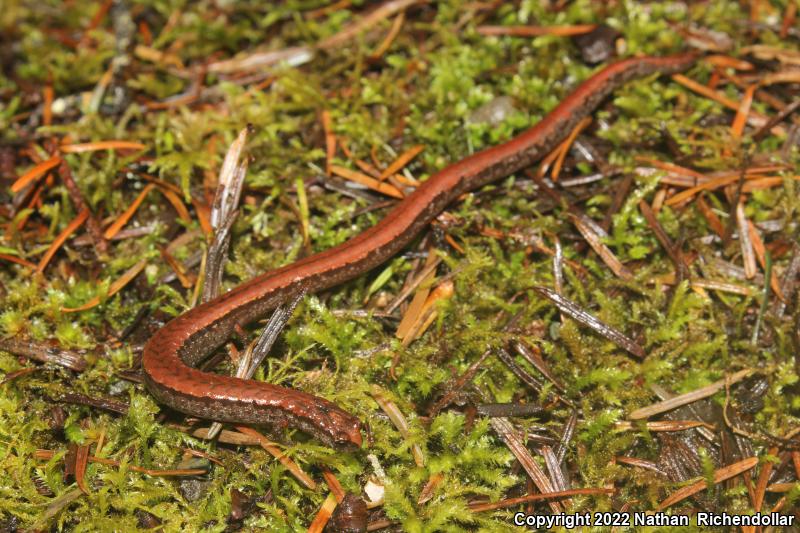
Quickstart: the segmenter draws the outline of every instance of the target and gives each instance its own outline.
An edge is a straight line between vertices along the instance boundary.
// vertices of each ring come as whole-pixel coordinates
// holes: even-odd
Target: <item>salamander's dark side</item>
[[[258,382],[202,372],[193,368],[226,340],[236,324],[244,324],[262,316],[302,290],[313,292],[331,287],[362,274],[388,260],[404,247],[451,202],[464,193],[511,174],[532,164],[556,147],[582,119],[590,114],[608,94],[629,80],[654,73],[668,74],[686,70],[695,60],[693,53],[665,57],[643,57],[624,60],[606,67],[585,81],[540,122],[508,142],[482,151],[449,166],[432,176],[402,201],[378,224],[340,245],[252,279],[218,298],[197,307],[172,320],[156,333],[144,347],[143,366],[148,388],[160,401],[180,411],[205,418],[229,422],[287,425],[308,432],[331,446],[362,445],[361,424],[358,419],[325,399],[291,389]]]

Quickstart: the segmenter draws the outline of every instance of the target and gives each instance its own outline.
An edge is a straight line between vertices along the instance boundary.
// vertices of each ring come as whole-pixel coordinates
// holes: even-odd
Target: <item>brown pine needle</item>
[[[89,491],[86,484],[85,475],[87,465],[89,457],[89,445],[81,445],[76,448],[75,463],[75,473],[74,471],[75,480],[79,488],[83,493],[88,495]]]
[[[737,70],[752,70],[754,67],[752,63],[740,59],[725,55],[717,54],[712,54],[704,57],[702,62],[721,68],[731,68]]]
[[[389,32],[373,53],[369,57],[373,62],[381,58],[390,47],[393,42],[399,33],[405,20],[405,11],[401,11],[397,17],[394,20]]]
[[[36,264],[21,258],[12,255],[0,253],[0,260],[12,262],[30,268],[37,268]]]
[[[325,480],[332,493],[336,498],[337,502],[341,503],[344,498],[346,493],[338,480],[334,474],[326,467],[322,467],[322,473]]]
[[[766,272],[767,268],[766,263],[766,248],[755,225],[748,219],[748,231],[750,240],[757,259],[762,269]],[[771,274],[770,284],[772,291],[781,301],[785,302],[785,298],[781,289],[779,280],[777,274],[773,271]]]
[[[800,71],[796,70],[785,70],[783,71],[777,72],[765,75],[761,81],[759,85],[766,86],[778,83],[800,83]]]
[[[107,141],[102,141],[74,144],[60,146],[59,150],[63,153],[80,153],[97,151],[102,150],[142,150],[147,147],[139,142],[116,140],[109,140]]]
[[[748,193],[757,190],[762,190],[778,186],[783,184],[784,180],[800,180],[800,176],[789,176],[787,177],[765,177],[747,180],[742,186],[742,193]]]
[[[320,509],[309,526],[308,533],[321,533],[330,519],[338,503],[335,496],[331,491],[324,501]]]
[[[544,157],[541,161],[537,170],[536,175],[541,178],[545,176],[550,167],[553,163],[560,153],[560,145],[559,145]]]
[[[731,385],[738,382],[752,374],[753,370],[749,369],[745,369],[737,372],[722,380],[720,380],[709,385],[674,397],[634,411],[628,416],[628,420],[636,420],[648,418],[655,415],[672,410],[678,407],[689,404],[713,395],[725,388],[726,382]]]
[[[785,9],[784,14],[782,21],[781,28],[779,35],[781,39],[785,39],[788,35],[790,30],[795,22],[798,6],[796,2],[788,2]]]
[[[142,259],[130,268],[121,276],[110,285],[108,292],[104,299],[111,297],[121,290],[143,270],[147,263],[147,259]],[[102,300],[100,296],[96,296],[81,306],[74,308],[63,308],[62,311],[66,313],[77,312],[87,310],[100,304]]]
[[[417,145],[404,152],[383,171],[382,171],[378,179],[382,181],[396,173],[403,168],[414,158],[426,148],[422,145]]]
[[[396,330],[395,336],[400,339],[407,337],[413,325],[417,322],[419,317],[422,313],[422,309],[430,293],[432,284],[435,278],[435,269],[441,260],[435,253],[429,253],[425,266],[421,275],[416,277],[410,289],[417,288],[412,300],[406,309]],[[395,308],[407,297],[409,290],[402,290],[402,292],[388,308],[389,312]]]
[[[289,457],[284,452],[268,439],[259,432],[247,426],[236,426],[237,430],[244,434],[257,439],[260,446],[274,457],[299,481],[307,488],[311,490],[316,490],[317,483],[298,466],[296,462]]]
[[[404,415],[397,405],[386,397],[381,388],[377,385],[372,386],[371,395],[381,408],[404,439],[408,440],[410,437],[410,432],[408,423]],[[416,443],[411,445],[411,450],[415,463],[419,467],[424,467],[425,463],[425,459],[421,447]]]
[[[753,509],[757,512],[761,512],[768,483],[774,467],[774,464],[770,461],[765,461],[761,467],[755,490],[755,498],[753,504]],[[772,447],[767,451],[768,455],[775,456],[778,454],[778,447]]]
[[[199,223],[204,235],[209,236],[213,234],[213,230],[210,219],[211,211],[211,207],[206,203],[192,196],[191,201],[197,215]]]
[[[650,164],[655,167],[669,172],[696,178],[701,183],[710,179],[704,174],[689,168],[647,157],[637,157],[635,160]]]
[[[568,490],[528,495],[520,497],[507,499],[494,503],[473,503],[468,505],[472,512],[480,512],[491,511],[516,506],[524,503],[552,499],[566,498],[574,496],[585,495],[614,494],[617,489],[607,488],[581,488]]]
[[[689,281],[690,287],[703,289],[714,290],[747,296],[751,296],[753,292],[750,288],[719,280],[694,278]],[[661,283],[668,285],[674,285],[676,282],[675,275],[671,273],[666,275],[656,277],[653,281],[657,280]]]
[[[745,214],[743,202],[740,201],[736,207],[736,219],[744,269],[746,279],[752,279],[756,273],[756,264],[755,253],[750,236],[749,226],[749,222]]]
[[[17,193],[23,189],[29,184],[37,181],[44,176],[47,172],[60,164],[61,160],[61,156],[54,155],[49,159],[38,164],[18,178],[11,186],[10,189],[12,193]]]
[[[52,124],[52,106],[54,98],[54,91],[52,85],[46,85],[43,90],[43,94],[42,115],[43,125],[48,126]]]
[[[751,457],[727,466],[715,471],[713,479],[714,484],[718,484],[751,469],[758,464],[758,457]],[[707,488],[707,483],[705,479],[700,480],[677,491],[659,504],[656,510],[661,511]]]
[[[559,310],[581,324],[594,330],[607,339],[616,344],[630,353],[640,358],[645,358],[645,353],[644,348],[620,331],[606,324],[587,312],[583,310],[574,303],[549,288],[540,286],[534,286],[533,289],[540,295],[554,303]]]
[[[176,211],[179,217],[187,223],[192,223],[192,218],[186,206],[180,196],[170,188],[164,187],[159,184],[157,184],[159,190],[173,207]]]
[[[746,122],[750,113],[754,94],[759,85],[753,84],[746,88],[744,95],[736,113],[731,129],[731,134],[734,139],[740,139],[743,133]]]
[[[599,255],[601,259],[611,270],[618,278],[625,280],[629,280],[633,279],[633,275],[621,262],[602,240],[606,236],[605,231],[584,215],[577,215],[570,213],[569,216],[575,226],[594,251]]]
[[[111,239],[124,227],[142,203],[150,191],[154,189],[155,185],[149,182],[143,189],[132,203],[105,231],[103,235],[106,239]]]
[[[494,430],[501,438],[505,444],[519,462],[532,481],[543,495],[557,493],[549,478],[535,460],[523,441],[519,433],[509,421],[507,418],[501,417],[490,418],[490,424]],[[548,504],[553,513],[559,513],[563,510],[562,506],[559,502],[551,500],[552,495]],[[486,505],[499,505],[497,504],[483,504]],[[484,507],[480,510],[487,510]]]
[[[432,499],[435,493],[435,490],[444,479],[444,473],[438,472],[430,475],[428,480],[420,493],[417,501],[417,505],[423,505]]]
[[[672,206],[683,202],[691,198],[697,193],[708,190],[713,190],[735,183],[739,180],[739,176],[730,175],[707,181],[703,183],[680,192],[672,196],[665,201],[665,206]]]
[[[740,107],[739,103],[716,91],[685,76],[681,74],[673,74],[672,79],[678,83],[701,95],[713,100],[727,108],[738,111]],[[751,112],[747,119],[750,124],[757,127],[763,126],[767,122],[767,118],[762,115],[755,112]],[[778,135],[785,135],[785,131],[781,126],[776,126],[771,130]]]
[[[181,284],[182,288],[191,288],[196,280],[193,275],[191,279],[186,273],[180,262],[176,260],[172,254],[166,249],[162,249],[161,252],[162,257],[173,271]]]
[[[389,183],[385,183],[370,177],[362,173],[358,172],[336,165],[331,165],[331,172],[335,175],[360,184],[385,195],[400,199],[404,198],[402,192]]]
[[[502,35],[521,37],[535,37],[548,35],[561,36],[573,36],[588,33],[594,30],[598,26],[595,24],[579,24],[577,25],[547,26],[490,26],[492,25],[480,26],[476,29],[478,33],[485,36],[504,36]]]
[[[330,111],[324,109],[321,113],[321,120],[324,132],[326,149],[326,175],[331,176],[331,167],[336,150],[337,139],[332,130]]]
[[[320,42],[316,46],[316,48],[323,49],[334,47],[350,39],[355,37],[363,31],[375,27],[380,21],[406,9],[415,4],[421,3],[422,0],[390,0],[381,4],[376,8],[339,32]]]
[[[435,319],[437,315],[435,304],[441,300],[449,299],[454,294],[454,285],[452,281],[448,279],[443,281],[433,289],[424,302],[415,320],[410,327],[402,341],[403,346],[407,346],[414,340],[420,337],[427,329]]]
[[[563,163],[570,148],[581,131],[587,127],[593,121],[592,117],[586,117],[576,125],[565,140],[561,144],[558,149],[558,156],[553,165],[551,176],[553,182],[557,182]]]
[[[193,476],[204,475],[208,473],[205,469],[176,469],[164,470],[150,469],[128,464],[124,467],[128,470],[143,473],[152,476],[166,477],[169,476]],[[89,462],[118,467],[122,464],[118,461],[89,455],[88,460]],[[55,454],[52,450],[35,450],[33,456],[38,459],[45,460],[51,460]]]
[[[41,259],[37,267],[36,271],[40,273],[43,272],[47,265],[58,250],[63,244],[87,219],[89,215],[89,210],[86,208],[78,214],[56,238]]]
[[[687,420],[668,420],[662,421],[647,422],[642,426],[651,432],[665,432],[682,431],[699,427],[705,427],[713,431],[714,427],[704,422]],[[636,431],[640,429],[640,426],[631,422],[620,421],[615,423],[615,429],[621,431]]]

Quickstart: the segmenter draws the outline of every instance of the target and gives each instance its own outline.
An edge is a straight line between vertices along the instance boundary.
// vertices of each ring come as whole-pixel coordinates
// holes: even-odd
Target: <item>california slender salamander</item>
[[[462,194],[527,167],[556,147],[580,121],[591,113],[608,94],[629,80],[654,73],[669,74],[685,70],[696,61],[693,53],[664,57],[644,57],[622,60],[606,67],[586,80],[539,123],[506,143],[486,149],[449,166],[432,176],[398,204],[379,223],[342,244],[254,278],[230,291],[173,319],[157,332],[145,346],[142,363],[148,388],[158,400],[184,413],[224,422],[289,425],[309,433],[331,446],[361,446],[361,421],[330,402],[310,394],[270,384],[202,372],[193,368],[226,340],[236,324],[249,323],[304,290],[314,292],[329,288],[369,271],[395,255],[428,225],[445,207]]]

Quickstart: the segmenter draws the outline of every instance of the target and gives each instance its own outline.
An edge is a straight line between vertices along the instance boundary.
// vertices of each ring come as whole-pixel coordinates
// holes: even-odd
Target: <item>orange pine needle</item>
[[[36,271],[39,273],[43,272],[47,265],[58,250],[69,237],[73,233],[86,221],[89,215],[89,209],[87,207],[78,214],[56,238],[43,256],[38,265]]]
[[[716,470],[713,478],[714,484],[718,484],[728,479],[736,476],[746,471],[751,469],[758,464],[758,457],[751,457],[725,467]],[[656,511],[661,511],[680,501],[706,489],[707,485],[705,478],[700,480],[677,491],[659,504]]]
[[[766,248],[756,227],[752,221],[748,220],[748,230],[753,249],[755,252],[756,258],[762,269],[766,272]],[[770,284],[772,291],[780,300],[785,302],[785,298],[781,290],[778,278],[774,270],[771,275]]]
[[[335,496],[331,491],[324,501],[320,509],[307,529],[308,533],[322,533],[338,503]]]
[[[454,293],[454,283],[450,280],[445,280],[438,285],[432,290],[423,303],[419,312],[402,341],[403,346],[409,345],[412,341],[421,336],[435,319],[437,315],[435,304],[441,300],[445,300],[451,298]]]
[[[192,196],[191,201],[197,214],[201,229],[206,236],[209,236],[213,234],[213,229],[210,220],[210,208],[208,204],[201,201]]]
[[[324,132],[326,147],[326,175],[331,176],[331,167],[333,159],[335,155],[337,141],[332,129],[330,112],[324,109],[321,114],[321,119]]]
[[[325,480],[327,484],[336,498],[337,502],[341,502],[344,498],[346,493],[336,477],[328,468],[322,466],[322,473]]]
[[[85,475],[89,457],[89,445],[82,445],[77,447],[75,458],[75,469],[74,474],[76,483],[83,494],[90,494],[86,484]]]
[[[746,217],[744,209],[744,204],[741,199],[736,207],[736,218],[739,234],[739,238],[742,254],[742,258],[746,279],[752,279],[756,274],[756,268],[755,251],[750,237],[749,226],[749,221]]]
[[[705,218],[709,226],[720,238],[724,238],[725,233],[725,229],[720,219],[712,209],[705,201],[702,196],[698,196],[696,204],[704,218]]]
[[[109,140],[107,141],[102,141],[64,145],[59,148],[62,153],[80,153],[104,150],[141,150],[147,147],[139,142],[116,140]]]
[[[473,503],[468,505],[472,512],[478,512],[491,511],[519,505],[523,503],[527,503],[537,501],[562,498],[579,495],[615,494],[616,489],[612,488],[580,488],[563,491],[557,491],[527,495],[521,497],[511,498],[492,503]]]
[[[21,258],[12,255],[0,253],[0,260],[4,260],[25,266],[31,268],[36,268],[36,264]]]
[[[395,187],[388,183],[381,182],[362,173],[358,172],[342,167],[333,164],[330,169],[333,174],[354,182],[361,184],[380,193],[396,198],[401,199],[405,196]]]
[[[785,39],[788,35],[789,31],[794,24],[796,17],[798,6],[796,2],[788,2],[782,21],[781,28],[779,35],[780,35],[781,39]]]
[[[376,49],[370,56],[370,59],[374,61],[379,59],[387,51],[398,34],[405,20],[405,11],[401,11],[399,15],[394,20],[389,32],[384,39]]]
[[[800,73],[796,70],[784,70],[768,74],[761,80],[760,85],[765,86],[780,83],[796,83],[800,82]]]
[[[681,74],[673,74],[672,79],[676,82],[699,94],[715,101],[726,107],[735,111],[739,110],[740,104],[716,91],[689,78]],[[767,123],[767,118],[760,114],[754,111],[749,114],[747,121],[756,127],[760,127]],[[780,126],[774,126],[771,130],[774,134],[785,135],[785,130]]]
[[[49,159],[38,164],[21,176],[12,184],[10,189],[12,193],[17,193],[27,186],[30,183],[37,181],[42,177],[50,170],[60,164],[61,160],[62,160],[60,156],[54,155]]]
[[[752,63],[726,55],[718,54],[712,54],[704,57],[703,61],[719,68],[731,68],[737,70],[752,70],[754,67]]]
[[[151,183],[147,184],[134,201],[104,232],[104,238],[109,239],[113,238],[127,223],[142,203],[150,191],[154,189],[155,185]]]
[[[147,259],[142,259],[129,269],[119,278],[110,285],[105,299],[112,297],[123,288],[131,281],[143,270],[147,263]],[[77,312],[87,310],[101,304],[101,299],[98,295],[81,306],[74,308],[63,308],[62,311],[66,313]]]
[[[187,223],[191,223],[192,219],[190,214],[187,208],[178,194],[170,188],[158,186],[158,190],[163,194],[177,212],[179,217]]]
[[[745,92],[731,127],[731,133],[734,139],[740,139],[741,137],[750,112],[754,94],[757,88],[757,84],[753,84],[746,88]]]
[[[126,469],[133,471],[142,473],[153,476],[194,476],[207,474],[206,469],[185,469],[159,470],[149,469],[133,465],[126,465]],[[94,456],[89,456],[88,459],[90,462],[119,467],[121,462]],[[39,449],[34,452],[34,457],[43,460],[49,460],[53,458],[55,454],[53,451]]]
[[[553,165],[551,176],[553,182],[557,181],[564,161],[571,146],[581,131],[587,127],[592,121],[592,117],[586,117],[578,123],[565,140],[560,144],[558,151],[558,155]]]
[[[315,490],[317,485],[297,464],[273,443],[258,431],[246,426],[236,426],[236,429],[241,433],[258,439],[259,445],[284,465],[291,474],[307,488],[311,490]]]
[[[760,471],[755,490],[755,500],[753,503],[753,507],[756,512],[761,512],[767,487],[774,465],[771,461],[765,461],[761,466]],[[778,453],[778,447],[771,447],[767,453],[775,457]]]
[[[426,148],[422,145],[416,145],[403,153],[384,170],[379,176],[379,180],[383,181],[388,177],[396,173],[403,168],[420,153]]]
[[[485,36],[501,36],[506,35],[520,37],[535,37],[548,35],[561,36],[573,36],[588,33],[594,30],[598,26],[595,24],[580,24],[578,25],[546,26],[481,26],[476,29],[478,33]]]
[[[652,158],[644,157],[637,157],[636,160],[647,163],[657,168],[669,172],[693,177],[702,182],[709,178],[705,175],[692,169],[674,164],[657,160]]]
[[[52,85],[46,85],[43,90],[43,123],[46,127],[52,124],[52,105],[54,98],[54,91]]]
[[[716,189],[737,182],[740,177],[731,175],[713,179],[699,185],[695,186],[680,192],[667,199],[665,205],[670,206],[678,204],[691,198],[696,194],[703,191]]]

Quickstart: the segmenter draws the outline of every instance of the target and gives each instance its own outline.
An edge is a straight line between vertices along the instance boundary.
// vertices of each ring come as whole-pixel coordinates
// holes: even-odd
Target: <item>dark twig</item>
[[[525,446],[517,432],[509,421],[504,418],[492,418],[490,421],[491,425],[517,459],[536,485],[540,492],[544,493],[555,492],[555,488],[549,479]],[[558,513],[562,511],[561,505],[557,502],[550,501],[549,504],[551,509],[554,513]]]
[[[547,410],[535,404],[523,403],[485,403],[477,405],[477,413],[482,416],[489,417],[525,417],[545,414]]]
[[[214,234],[208,250],[203,290],[201,301],[208,302],[219,294],[225,262],[230,241],[230,230],[238,214],[238,206],[243,184],[247,169],[247,161],[239,161],[250,127],[249,126],[240,132],[237,138],[232,144],[227,153],[220,171],[220,179],[211,212],[210,219]]]
[[[525,359],[548,379],[559,391],[564,392],[566,391],[565,387],[558,381],[552,373],[548,364],[541,357],[539,349],[536,347],[531,347],[523,341],[516,341],[511,344],[516,352]],[[568,400],[566,403],[571,404]]]
[[[78,352],[58,348],[42,343],[34,341],[25,341],[13,339],[0,339],[0,350],[6,351],[13,354],[22,356],[42,362],[55,364],[79,372],[85,371],[87,364],[84,355]]]
[[[657,219],[655,214],[649,204],[642,199],[639,204],[640,210],[659,242],[665,250],[676,269],[676,283],[688,278],[689,274],[689,269],[681,250],[675,246]]]
[[[563,463],[567,451],[569,447],[569,444],[574,434],[577,424],[578,416],[577,411],[573,411],[564,427],[561,438],[555,450],[555,453],[558,459],[559,464]]]
[[[102,409],[124,415],[128,413],[129,403],[107,398],[95,398],[83,394],[72,392],[66,392],[52,398],[53,400],[62,402],[87,406]]]
[[[763,297],[754,327],[751,342],[754,345],[758,343],[759,333],[764,314],[766,313],[769,302],[771,291],[772,260],[771,255],[768,250],[765,253],[765,271],[764,275],[765,279],[764,286]]]
[[[238,370],[236,376],[245,379],[250,379],[268,354],[277,337],[291,317],[297,306],[304,297],[306,292],[302,291],[286,305],[282,305],[275,309],[269,321],[251,350],[247,350],[253,356],[241,358],[240,368],[245,369],[240,373]],[[252,362],[248,365],[244,364],[245,360],[252,358]]]
[[[756,142],[758,142],[764,138],[772,129],[774,127],[796,111],[800,106],[800,98],[788,105],[768,121],[754,133],[752,138]]]
[[[558,309],[580,323],[594,330],[630,353],[640,358],[645,358],[645,352],[643,347],[618,330],[606,324],[587,312],[581,309],[573,302],[559,295],[550,289],[542,286],[534,286],[533,289],[539,294],[554,303]]]
[[[108,243],[103,234],[101,227],[99,223],[85,201],[83,195],[75,181],[68,163],[63,158],[58,168],[59,174],[64,184],[77,211],[88,210],[89,214],[86,222],[88,231],[98,256],[105,256],[108,251]]]

